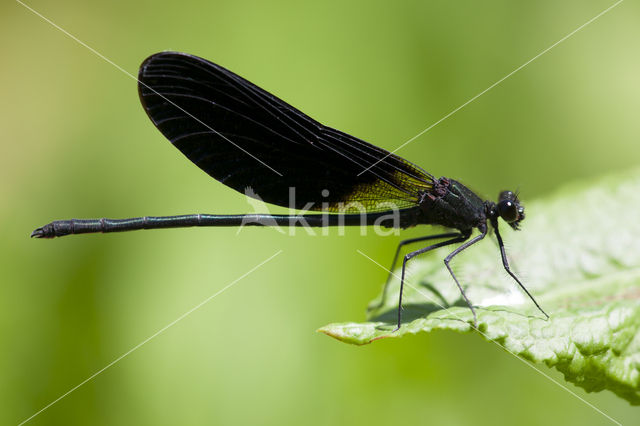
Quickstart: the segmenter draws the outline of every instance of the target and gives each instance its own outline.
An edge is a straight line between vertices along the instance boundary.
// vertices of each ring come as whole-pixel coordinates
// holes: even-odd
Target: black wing
[[[139,72],[139,92],[142,105],[155,126],[188,158],[208,174],[233,189],[246,194],[250,189],[265,202],[298,209],[321,210],[323,202],[329,211],[340,211],[347,203],[360,203],[368,212],[387,210],[391,207],[382,203],[394,203],[399,209],[415,206],[421,191],[432,189],[433,176],[407,161],[382,149],[340,131],[325,126],[274,96],[225,68],[198,57],[178,52],[163,52],[151,56],[144,61]],[[290,205],[290,187],[295,188],[295,201]]]

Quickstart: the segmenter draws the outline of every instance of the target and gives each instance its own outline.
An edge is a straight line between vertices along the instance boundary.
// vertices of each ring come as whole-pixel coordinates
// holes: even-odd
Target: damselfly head
[[[518,230],[520,222],[525,218],[524,207],[519,202],[517,194],[507,190],[500,193],[497,205],[496,206],[498,214],[501,218],[511,226],[514,230]]]

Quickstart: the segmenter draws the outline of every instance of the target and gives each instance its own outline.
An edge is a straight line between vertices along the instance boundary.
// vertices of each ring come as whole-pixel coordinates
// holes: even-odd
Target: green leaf
[[[604,179],[590,185],[574,185],[566,187],[550,197],[527,205],[523,231],[515,232],[501,227],[511,265],[540,304],[551,317],[548,322],[503,270],[497,245],[489,238],[456,257],[452,264],[470,299],[477,308],[479,331],[487,339],[494,340],[511,352],[531,361],[557,368],[567,380],[590,392],[608,389],[635,405],[640,405],[640,170]],[[473,318],[441,260],[452,250],[444,247],[408,264],[409,277],[404,294],[403,326],[394,333],[399,285],[397,278],[392,281],[384,301],[380,297],[371,303],[367,322],[330,324],[318,330],[343,342],[361,345],[382,338],[399,338],[404,335],[440,329],[473,332]]]

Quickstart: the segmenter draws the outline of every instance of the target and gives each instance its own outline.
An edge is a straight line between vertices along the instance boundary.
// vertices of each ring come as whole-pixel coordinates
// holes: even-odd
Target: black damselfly
[[[323,213],[294,215],[224,215],[194,214],[179,216],[115,219],[63,220],[55,221],[33,231],[32,237],[50,238],[73,234],[126,231],[144,229],[208,226],[272,225],[312,227],[378,225],[403,229],[423,224],[441,225],[458,231],[401,241],[394,258],[393,270],[403,245],[428,240],[447,239],[407,254],[403,258],[397,316],[399,329],[401,322],[402,293],[407,262],[414,257],[437,248],[462,243],[443,260],[474,317],[474,326],[478,327],[476,312],[450,266],[450,261],[462,251],[481,240],[487,235],[490,223],[496,234],[504,267],[544,315],[548,317],[510,268],[498,226],[499,217],[516,230],[525,216],[517,195],[510,191],[501,191],[497,203],[483,200],[460,182],[445,177],[437,178],[401,157],[335,129],[323,125],[276,97],[225,68],[195,56],[177,52],[163,52],[148,57],[141,66],[138,78],[139,94],[143,107],[154,124],[186,157],[215,179],[244,194],[249,189],[267,203]],[[470,239],[473,229],[478,229],[480,234]],[[295,200],[291,196],[291,188],[295,189]]]

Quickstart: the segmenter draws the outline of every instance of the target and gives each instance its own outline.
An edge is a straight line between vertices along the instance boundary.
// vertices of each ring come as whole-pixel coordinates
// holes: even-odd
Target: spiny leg
[[[504,268],[507,272],[518,284],[533,302],[540,311],[549,319],[549,315],[542,309],[535,299],[517,277],[511,270],[507,259],[503,241],[500,234],[498,230],[498,224],[496,220],[495,223],[492,223],[498,242],[501,254],[503,264]]]
[[[447,233],[420,237],[411,239],[403,240],[398,244],[388,276],[383,288],[382,294],[379,303],[375,306],[370,307],[368,311],[381,308],[385,301],[389,285],[394,274],[393,272],[395,269],[398,258],[402,247],[405,245],[422,241],[436,239],[457,237],[462,235],[458,232],[453,232]]]
[[[482,233],[457,248],[447,256],[444,260],[446,266],[458,287],[463,297],[470,309],[473,315],[474,321],[474,327],[477,328],[477,316],[475,310],[466,295],[463,289],[454,273],[449,264],[453,257],[455,256],[472,245],[483,239],[487,233],[487,227],[481,230]]]
[[[407,262],[412,258],[419,255],[434,249],[442,247],[464,241],[469,238],[470,233],[464,233],[462,234],[457,234],[456,233],[457,237],[443,242],[437,243],[422,249],[415,251],[411,252],[404,256],[401,275],[401,280],[399,293],[398,310],[398,320],[397,327],[392,331],[394,332],[398,330],[401,326],[402,306],[402,299],[405,275],[406,267]]]

